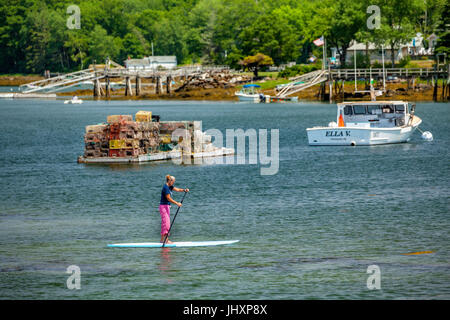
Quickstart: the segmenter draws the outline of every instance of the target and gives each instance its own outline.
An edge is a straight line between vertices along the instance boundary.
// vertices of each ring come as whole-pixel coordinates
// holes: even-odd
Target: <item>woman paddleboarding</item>
[[[173,243],[168,239],[168,235],[170,227],[170,202],[181,208],[182,204],[172,199],[172,191],[181,192],[189,192],[188,188],[183,189],[174,187],[175,177],[168,175],[166,177],[166,182],[163,186],[161,194],[161,199],[159,208],[161,219],[161,238],[160,242],[163,243],[167,235],[167,239],[165,243],[169,244]]]

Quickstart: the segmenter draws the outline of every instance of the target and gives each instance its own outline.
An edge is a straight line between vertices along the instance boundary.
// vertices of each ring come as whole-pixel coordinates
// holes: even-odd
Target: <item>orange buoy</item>
[[[340,113],[338,124],[338,127],[345,127],[345,124],[343,118],[342,113]]]
[[[407,253],[401,254],[404,255],[414,255],[427,254],[434,253],[434,251],[420,251],[422,252],[417,252]]]

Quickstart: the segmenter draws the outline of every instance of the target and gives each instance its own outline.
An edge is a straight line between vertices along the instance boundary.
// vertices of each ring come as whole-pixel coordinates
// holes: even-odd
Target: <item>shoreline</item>
[[[124,96],[124,89],[115,90],[113,95],[108,98],[103,96],[101,97],[93,97],[92,90],[80,90],[72,92],[57,93],[57,97],[71,97],[74,95],[87,97],[87,99],[91,100],[162,100],[193,101],[197,100],[212,101],[233,101],[237,102],[240,100],[234,95],[238,88],[231,88],[227,89],[217,88],[215,89],[198,89],[181,92],[165,93],[158,95],[151,93],[144,93],[139,96]],[[377,100],[385,100],[390,101],[401,100],[405,100],[413,102],[434,102],[433,97],[433,88],[424,88],[408,89],[408,83],[395,83],[386,85],[387,92],[381,96],[377,97]],[[328,92],[325,96],[325,100],[321,100],[318,94],[320,85],[316,85],[291,96],[298,97],[298,101],[329,102]],[[354,87],[348,86],[352,88],[352,92],[345,92],[345,95],[337,94],[333,97],[332,102],[371,100],[369,94],[353,94]],[[266,95],[275,96],[275,89],[267,89],[261,91]],[[449,102],[441,99],[442,89],[440,86],[437,92],[438,99],[436,102]],[[364,85],[358,85],[358,90],[365,90]]]
[[[94,100],[194,100],[217,101],[240,101],[234,94],[241,88],[239,86],[228,88],[219,88],[207,89],[199,88],[175,92],[176,88],[169,94],[165,93],[157,95],[157,94],[144,91],[140,96],[125,96],[125,89],[120,89],[112,91],[110,97],[94,97],[91,89],[87,90],[79,90],[68,92],[56,92],[57,97],[70,97],[75,95],[85,97],[86,100],[90,96]],[[425,102],[434,102],[433,97],[433,86],[422,83],[417,84],[414,88],[404,80],[403,82],[391,83],[386,84],[386,93],[376,98],[380,100],[406,100],[414,102],[424,101]],[[344,95],[333,87],[333,97],[332,102],[353,101],[358,101],[370,99],[370,95],[354,94],[354,82],[348,81],[344,83],[344,87],[349,89]],[[0,86],[16,86],[43,79],[43,77],[38,75],[0,75]],[[298,97],[298,101],[318,101],[329,102],[329,93],[325,94],[324,99],[321,99],[319,95],[320,83],[291,96]],[[275,96],[276,93],[274,88],[260,90],[266,95]],[[448,100],[442,100],[442,86],[439,86],[437,92],[438,102],[448,102]],[[365,84],[358,84],[358,90],[365,90]],[[329,90],[327,85],[326,92]]]

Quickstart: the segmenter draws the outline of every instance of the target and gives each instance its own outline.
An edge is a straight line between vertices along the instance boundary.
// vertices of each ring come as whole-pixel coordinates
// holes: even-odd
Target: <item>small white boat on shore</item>
[[[83,100],[78,98],[79,97],[74,96],[76,97],[73,97],[73,98],[69,100],[65,100],[64,103],[65,104],[82,104],[83,102]]]
[[[319,127],[307,128],[307,132],[309,145],[372,145],[400,143],[409,141],[413,132],[418,128],[422,121],[418,116],[414,115],[415,105],[409,106],[408,102],[400,101],[363,101],[359,102],[345,102],[337,104],[337,121],[329,123],[328,127]]]

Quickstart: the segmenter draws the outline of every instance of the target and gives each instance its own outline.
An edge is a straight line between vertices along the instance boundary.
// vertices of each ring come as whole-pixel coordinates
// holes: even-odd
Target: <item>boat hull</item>
[[[308,128],[307,131],[309,145],[315,145],[319,146],[328,145],[345,145],[349,146],[360,145],[373,145],[388,144],[408,142],[410,139],[412,134],[417,128],[421,122],[416,120],[414,124],[415,125],[391,128],[368,128],[346,127],[324,127]]]
[[[64,104],[82,104],[83,102],[84,101],[80,99],[78,100],[68,100],[64,101]]]
[[[255,102],[256,103],[260,102],[260,98],[259,94],[250,94],[236,93],[236,95],[239,99],[239,101],[251,102]]]

